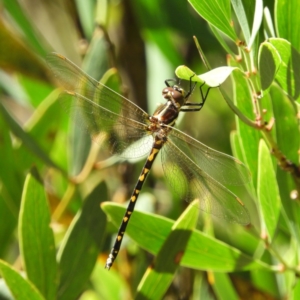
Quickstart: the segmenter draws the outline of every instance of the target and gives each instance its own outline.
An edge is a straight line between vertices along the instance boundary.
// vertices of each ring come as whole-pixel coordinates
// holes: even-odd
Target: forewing
[[[77,93],[89,99],[112,112],[137,121],[141,123],[148,123],[148,114],[132,102],[126,98],[92,78],[77,66],[65,57],[56,53],[52,53],[47,56],[47,62],[50,68],[67,91]]]
[[[204,172],[199,166],[184,153],[170,140],[168,140],[161,151],[162,153],[162,161],[163,167],[167,180],[171,186],[172,190],[185,200],[185,201],[190,202],[195,199],[199,199],[199,208],[204,211],[232,222],[236,222],[244,225],[249,224],[250,220],[248,212],[243,203],[239,200],[237,196]]]
[[[121,115],[112,112],[99,105],[79,94],[72,92],[64,92],[59,95],[59,100],[66,112],[76,119],[75,121],[79,126],[87,131],[91,135],[93,140],[97,142],[106,144],[109,148],[111,153],[120,155],[124,158],[137,158],[145,155],[149,153],[153,142],[153,138],[147,130],[147,126],[131,119],[126,118]]]
[[[173,128],[168,137],[177,147],[197,165],[198,165],[201,170],[206,173],[217,181],[223,184],[228,185],[242,185],[249,182],[251,178],[251,174],[247,167],[243,163],[237,159],[233,157],[223,153],[217,151],[203,144],[198,141],[175,128]]]

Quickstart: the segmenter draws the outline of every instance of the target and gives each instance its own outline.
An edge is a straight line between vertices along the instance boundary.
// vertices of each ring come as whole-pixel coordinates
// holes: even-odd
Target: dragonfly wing
[[[189,136],[175,128],[173,128],[168,137],[177,147],[197,165],[198,165],[200,169],[219,182],[226,185],[242,185],[249,182],[251,178],[251,174],[247,167],[243,163],[237,159],[233,157],[215,150],[201,143],[195,139]]]
[[[103,143],[108,145],[111,153],[118,154],[124,158],[137,158],[145,155],[149,153],[153,142],[153,137],[148,133],[146,125],[114,113],[95,103],[89,99],[79,94],[72,92],[64,92],[59,95],[59,101],[62,105],[67,113],[74,117],[75,123],[85,130],[91,135],[93,140],[102,144]]]
[[[236,222],[245,225],[250,223],[248,211],[238,197],[203,171],[191,158],[181,151],[172,141],[168,140],[162,150],[162,163],[165,175],[173,191],[188,202],[199,199],[199,208],[204,211],[232,222]]]
[[[56,53],[52,53],[47,56],[47,62],[50,68],[66,90],[83,95],[85,97],[115,113],[122,115],[125,117],[130,118],[139,122],[144,123],[148,122],[148,114],[128,99],[102,84],[88,75],[72,62],[62,55]]]

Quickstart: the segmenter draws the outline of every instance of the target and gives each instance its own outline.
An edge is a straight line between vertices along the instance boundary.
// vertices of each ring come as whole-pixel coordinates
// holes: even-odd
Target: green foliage
[[[188,297],[208,299],[233,299],[254,298],[259,292],[262,299],[299,299],[300,210],[299,203],[300,181],[299,156],[300,42],[299,4],[297,0],[257,1],[236,0],[142,1],[74,1],[71,7],[64,7],[60,1],[38,1],[36,7],[29,1],[4,1],[0,24],[1,45],[0,50],[0,251],[0,299],[131,299],[159,299],[167,295],[176,299],[182,290],[175,292],[178,281]],[[200,222],[195,222],[199,211],[195,204],[181,212],[181,199],[166,188],[160,164],[155,165],[131,219],[126,233],[139,247],[126,240],[111,271],[104,270],[105,261],[111,246],[110,239],[122,219],[125,207],[112,203],[102,201],[127,199],[142,166],[138,159],[134,171],[118,157],[109,158],[98,136],[92,143],[88,133],[78,127],[57,101],[59,91],[53,91],[53,77],[45,61],[46,54],[53,51],[62,53],[93,77],[117,91],[131,98],[142,108],[154,109],[165,79],[176,75],[181,78],[219,88],[211,89],[202,112],[191,114],[176,123],[186,132],[195,137],[201,131],[202,141],[225,152],[229,151],[229,132],[232,128],[235,112],[236,130],[230,133],[232,153],[247,165],[252,175],[252,181],[243,189],[235,189],[251,215],[251,225],[245,227],[200,214]],[[202,48],[193,44],[192,35],[197,37]],[[90,94],[92,101],[101,101],[98,94]],[[154,257],[153,263],[145,253],[151,253]],[[111,105],[116,113],[122,108]],[[123,88],[121,77],[129,88]],[[190,276],[183,275],[187,268]],[[228,85],[230,75],[232,86]],[[197,49],[204,62],[200,60]]]

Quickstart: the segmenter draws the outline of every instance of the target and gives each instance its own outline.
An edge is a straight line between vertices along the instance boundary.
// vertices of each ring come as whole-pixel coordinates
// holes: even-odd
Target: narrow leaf
[[[97,186],[85,200],[82,210],[76,215],[66,234],[58,253],[60,280],[58,295],[58,299],[76,299],[82,291],[93,269],[97,259],[98,254],[100,250],[105,232],[106,220],[104,213],[100,209],[100,204],[101,200],[107,200],[107,190],[105,184],[103,182]]]
[[[58,91],[56,90],[47,97],[37,108],[34,112],[31,117],[28,121],[25,126],[27,131],[30,136],[39,141],[39,145],[44,151],[49,153],[53,145],[56,133],[58,132],[61,125],[61,117],[62,113],[61,108],[57,101]]]
[[[251,33],[251,36],[247,46],[248,46],[249,49],[251,49],[261,25],[262,21],[263,13],[263,1],[261,0],[256,0],[255,3],[255,11],[254,16]]]
[[[8,126],[0,114],[0,151],[2,159],[0,159],[0,179],[1,183],[0,194],[0,218],[1,222],[0,231],[0,257],[4,257],[7,250],[7,246],[11,243],[11,238],[14,232],[16,225],[22,191],[23,170],[21,166],[18,164],[16,154],[13,147],[13,143]]]
[[[175,71],[176,76],[181,79],[189,81],[190,80],[194,82],[204,83],[203,82],[205,81],[203,81],[197,76],[195,72],[194,72],[186,66],[182,65],[182,66],[177,67]]]
[[[298,151],[300,142],[299,127],[299,119],[297,113],[297,109],[294,104],[277,85],[270,89],[270,94],[272,98],[272,103],[274,114],[275,120],[276,134],[276,138],[279,148],[282,152],[287,158],[289,160],[297,164],[299,159],[299,155]]]
[[[199,0],[189,0],[189,2],[193,7],[197,13],[209,23],[216,27],[231,39],[235,42],[237,41],[237,36],[233,29],[231,16],[231,12],[230,1],[224,0],[199,1]]]
[[[138,291],[136,299],[143,299],[143,294],[152,299],[161,299],[174,278],[176,272],[192,232],[197,222],[198,212],[197,206],[193,205],[190,205],[172,227],[172,230],[164,242],[153,263],[148,269],[141,281],[138,287]],[[153,290],[153,286],[157,287]]]
[[[213,289],[216,295],[218,300],[228,300],[226,299],[234,300],[238,300],[239,298],[238,294],[237,293],[234,288],[233,284],[228,274],[214,272],[212,275],[214,279],[214,281],[212,285],[212,289]]]
[[[21,253],[23,258],[26,271],[28,277],[36,286],[46,299],[56,299],[57,273],[57,266],[55,258],[55,246],[53,233],[49,226],[50,222],[50,213],[44,189],[37,177],[33,172],[27,176],[24,187],[20,212],[20,225],[19,229]]]
[[[224,67],[219,67],[212,70],[206,73],[199,75],[199,78],[203,80],[208,86],[213,87],[217,87],[221,85],[231,74],[235,69],[239,69],[235,67],[226,66],[222,66]]]
[[[209,26],[211,30],[215,37],[226,52],[227,53],[234,57],[236,56],[236,54],[231,48],[229,45],[227,45],[226,41],[220,31],[215,27],[211,24],[209,24]]]
[[[262,229],[261,236],[271,243],[277,227],[278,221],[281,205],[279,190],[273,165],[271,157],[270,152],[264,140],[261,140],[259,144],[258,176],[258,182],[257,186],[259,205],[259,210],[261,215],[261,219]]]
[[[275,19],[277,31],[278,36],[285,39],[289,41],[294,48],[300,51],[300,24],[297,16],[299,16],[300,12],[299,0],[276,0],[275,3]]]
[[[9,126],[14,135],[19,138],[28,149],[34,154],[48,165],[52,167],[62,171],[59,166],[56,165],[41,148],[33,138],[21,128],[19,124],[11,117],[4,107],[0,104],[0,115],[1,113],[3,118]]]
[[[247,165],[251,172],[254,184],[257,182],[257,169],[258,155],[257,151],[260,134],[257,130],[247,125],[238,118],[236,116],[237,128],[237,133],[239,138],[240,144],[240,148],[243,155],[242,161]],[[247,80],[238,72],[232,72],[233,85],[234,91],[235,103],[238,108],[247,118],[251,120],[255,120],[255,117],[253,113],[253,109],[252,94]],[[237,67],[238,65],[232,58],[229,62],[229,64],[234,67]]]
[[[26,37],[26,42],[30,42],[31,46],[33,46],[35,50],[35,52],[39,53],[39,55],[44,56],[46,53],[44,48],[43,47],[45,41],[41,41],[42,37],[41,36],[37,37],[37,35],[33,25],[32,26],[32,21],[28,20],[28,16],[24,13],[24,9],[21,4],[17,1],[13,1],[5,0],[3,2],[10,15],[13,19],[18,25],[21,30]]]
[[[176,76],[181,79],[187,80],[189,81],[190,80],[194,82],[204,83],[205,81],[205,84],[211,87],[217,87],[223,83],[230,75],[237,68],[225,66],[216,68],[203,74],[198,75],[196,76],[194,72],[187,67],[185,66],[179,66],[175,71]]]
[[[281,63],[281,59],[275,47],[271,44],[267,42],[265,42],[260,45],[259,52],[259,66],[261,85],[263,91],[265,91],[269,89],[274,80]]]
[[[180,265],[201,270],[209,270],[227,272],[241,270],[247,270],[257,268],[269,269],[269,266],[244,254],[239,250],[201,232],[196,230],[192,234],[189,240],[188,244],[181,261]],[[126,233],[143,248],[156,256],[170,232],[174,221],[160,216],[135,211],[132,216],[127,228]],[[107,202],[102,204],[102,208],[109,216],[115,225],[118,226],[125,212],[125,208],[119,205]],[[234,236],[238,239],[240,237]]]
[[[243,3],[243,1],[239,0],[232,0],[231,2],[240,26],[242,30],[246,43],[248,46],[250,39],[250,34],[251,36],[250,30],[250,26],[249,26],[247,17]]]
[[[80,19],[80,24],[82,25],[85,35],[86,38],[90,40],[91,39],[95,24],[94,16],[94,8],[95,4],[94,1],[89,0],[87,1],[80,1],[76,0],[75,3],[77,7],[77,11]]]
[[[89,47],[89,50],[82,64],[82,69],[88,74],[97,80],[101,78],[108,68],[108,64],[107,49],[108,45],[104,35],[97,31],[96,31]],[[70,173],[73,175],[77,175],[82,169],[85,164],[87,158],[89,153],[91,142],[91,138],[87,132],[83,130],[78,130],[81,124],[79,120],[74,117],[72,121],[71,131],[70,146],[70,164],[71,168]],[[94,98],[89,100],[95,100]]]
[[[293,47],[289,41],[283,39],[277,38],[272,38],[267,40],[275,47],[279,54],[281,59],[281,64],[276,76],[276,78],[285,92],[289,94],[295,100],[299,98],[300,94],[300,53]]]
[[[274,27],[272,17],[270,11],[268,7],[265,7],[264,10],[264,23],[265,35],[267,38],[271,38],[276,36]]]
[[[15,300],[45,300],[45,299],[31,282],[27,280],[22,276],[8,264],[0,259],[0,272],[11,292],[14,297]]]

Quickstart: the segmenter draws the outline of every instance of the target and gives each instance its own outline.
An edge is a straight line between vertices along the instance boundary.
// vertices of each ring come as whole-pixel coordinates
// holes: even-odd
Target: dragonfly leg
[[[200,111],[204,105],[205,102],[208,95],[209,91],[211,88],[212,87],[209,87],[204,95],[202,88],[205,84],[205,82],[200,86],[200,90],[201,96],[202,101],[198,103],[186,102],[180,110],[180,111],[187,112]],[[185,107],[186,106],[188,107]]]
[[[171,86],[170,82],[174,82],[176,84],[180,84],[180,80],[178,79],[167,79],[166,78],[165,83],[167,87],[171,87]]]

